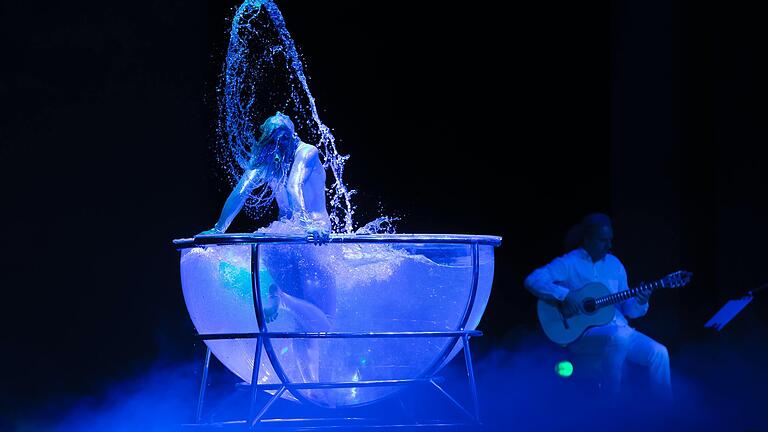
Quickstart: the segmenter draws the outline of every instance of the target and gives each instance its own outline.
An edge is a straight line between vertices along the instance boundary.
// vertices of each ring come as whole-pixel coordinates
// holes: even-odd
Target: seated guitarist
[[[628,289],[627,276],[624,267],[617,257],[609,253],[613,237],[611,220],[607,215],[597,213],[586,216],[579,225],[580,246],[531,273],[525,280],[525,287],[540,299],[561,302],[561,310],[567,316],[583,312],[581,304],[575,300],[571,290],[578,289],[590,282],[601,282],[613,293]],[[577,340],[569,345],[569,349],[577,356],[584,355],[599,358],[603,380],[615,396],[620,390],[624,362],[632,362],[648,370],[652,388],[666,399],[671,399],[669,356],[666,347],[628,325],[627,318],[638,318],[647,312],[650,292],[643,292],[639,296],[615,305],[615,316],[609,324],[590,328]]]

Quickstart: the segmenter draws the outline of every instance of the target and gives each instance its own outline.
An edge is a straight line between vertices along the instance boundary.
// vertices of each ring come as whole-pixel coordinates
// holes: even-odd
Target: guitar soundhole
[[[591,314],[595,312],[597,308],[596,307],[596,303],[594,299],[585,299],[583,303],[583,306],[584,310],[587,314]]]

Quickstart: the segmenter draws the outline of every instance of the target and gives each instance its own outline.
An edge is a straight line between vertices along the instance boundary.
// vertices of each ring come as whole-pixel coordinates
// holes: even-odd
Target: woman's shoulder
[[[313,145],[302,142],[300,142],[295,152],[295,157],[301,159],[309,159],[319,156],[319,150]]]

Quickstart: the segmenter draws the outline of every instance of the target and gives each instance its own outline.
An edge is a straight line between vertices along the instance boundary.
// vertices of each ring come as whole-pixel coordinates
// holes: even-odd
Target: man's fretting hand
[[[647,304],[649,300],[649,298],[652,292],[653,291],[649,289],[647,290],[640,290],[637,295],[636,297],[638,302],[642,305]]]

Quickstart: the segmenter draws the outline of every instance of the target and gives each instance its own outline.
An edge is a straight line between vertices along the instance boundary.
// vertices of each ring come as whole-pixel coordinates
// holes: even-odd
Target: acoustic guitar
[[[578,339],[588,328],[607,324],[612,321],[615,313],[614,305],[635,297],[643,291],[652,291],[662,288],[679,288],[689,283],[692,273],[684,271],[677,271],[651,283],[644,283],[631,289],[613,293],[604,285],[598,282],[590,283],[575,291],[576,299],[581,303],[584,313],[568,316],[563,315],[560,301],[551,301],[539,300],[537,307],[539,321],[547,337],[554,342],[561,345],[567,345]]]

